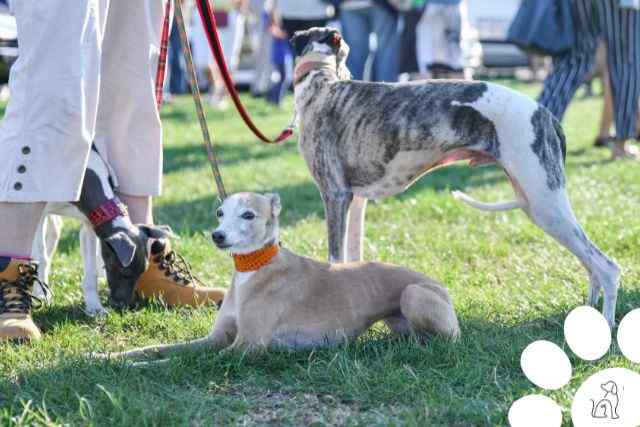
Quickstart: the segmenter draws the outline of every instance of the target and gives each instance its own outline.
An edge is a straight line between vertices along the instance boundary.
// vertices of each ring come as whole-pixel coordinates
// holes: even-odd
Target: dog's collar
[[[93,210],[88,214],[88,218],[94,228],[96,228],[118,217],[122,217],[127,216],[127,210],[124,204],[118,199],[117,198],[108,200]]]
[[[237,272],[249,272],[258,270],[269,263],[279,252],[279,243],[273,243],[253,252],[246,254],[233,254],[234,265]]]
[[[336,60],[334,56],[317,53],[309,53],[299,60],[294,69],[294,77],[293,82],[294,86],[304,79],[307,75],[313,71],[320,70],[327,70],[338,76]]]

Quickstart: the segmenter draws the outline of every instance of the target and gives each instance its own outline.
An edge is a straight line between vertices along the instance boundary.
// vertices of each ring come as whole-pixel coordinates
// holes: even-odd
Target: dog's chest
[[[246,284],[249,280],[255,273],[256,272],[251,271],[249,272],[236,272],[235,277],[235,285],[239,287],[241,287]]]

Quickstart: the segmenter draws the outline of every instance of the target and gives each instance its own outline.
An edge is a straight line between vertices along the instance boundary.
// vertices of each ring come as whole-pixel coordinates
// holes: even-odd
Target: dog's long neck
[[[277,222],[269,225],[269,229],[264,240],[259,244],[239,250],[233,250],[232,253],[236,274],[240,274],[240,277],[247,277],[247,274],[254,273],[272,261],[278,254],[280,249],[279,240],[279,228]]]
[[[90,153],[89,160],[83,182],[79,201],[73,203],[92,224],[95,232],[101,239],[110,236],[118,230],[130,230],[134,227],[125,209],[114,206],[117,199],[114,192],[108,166],[94,148]],[[106,206],[110,209],[119,209],[120,212],[115,214],[109,220],[97,225],[91,221],[92,213],[98,212]]]
[[[313,52],[305,55],[297,60],[294,72],[294,93],[296,108],[300,111],[313,99],[318,96],[318,87],[328,83],[351,78],[348,71],[342,70],[343,66],[337,63],[334,55]]]
[[[312,77],[311,73],[321,74],[327,80],[338,80],[338,68],[335,56],[326,54],[313,52],[305,55],[297,60],[294,72],[294,85],[298,85],[304,80]]]

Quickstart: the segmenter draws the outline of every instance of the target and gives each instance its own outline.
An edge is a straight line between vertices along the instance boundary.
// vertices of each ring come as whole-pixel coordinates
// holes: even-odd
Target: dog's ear
[[[122,267],[129,267],[133,260],[137,246],[125,232],[118,232],[104,240],[104,243],[110,247],[118,259]]]
[[[271,212],[273,217],[276,218],[278,217],[281,211],[281,203],[280,196],[276,193],[268,193],[264,195],[270,200],[271,206]]]
[[[155,239],[169,238],[178,239],[178,236],[174,234],[170,226],[166,225],[146,225],[138,225],[139,229],[149,237]]]
[[[333,29],[329,34],[326,40],[326,43],[330,45],[336,52],[339,51],[342,44],[342,38],[338,30]]]
[[[296,32],[292,38],[290,39],[290,43],[293,48],[295,56],[301,56],[304,52],[310,40],[309,36],[303,32]]]

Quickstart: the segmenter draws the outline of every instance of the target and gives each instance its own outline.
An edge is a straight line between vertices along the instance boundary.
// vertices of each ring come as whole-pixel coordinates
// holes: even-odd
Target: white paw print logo
[[[578,388],[571,406],[571,418],[575,427],[605,426],[630,427],[640,426],[640,374],[624,368],[609,368],[598,372],[590,377]],[[583,306],[575,309],[567,316],[564,326],[565,339],[571,350],[583,360],[592,361],[600,359],[608,352],[612,340],[610,328],[603,316],[592,307]],[[572,377],[572,368],[569,358],[560,347],[550,341],[536,341],[527,346],[521,356],[521,366],[524,373],[529,380],[539,387],[548,390],[556,390],[566,385]],[[552,398],[537,394],[522,397],[513,403],[507,416],[511,427],[555,427],[562,425],[562,409]],[[619,325],[617,339],[619,347],[624,356],[634,363],[640,363],[640,309],[635,309],[626,315]]]

